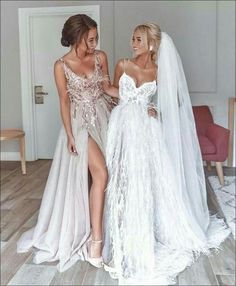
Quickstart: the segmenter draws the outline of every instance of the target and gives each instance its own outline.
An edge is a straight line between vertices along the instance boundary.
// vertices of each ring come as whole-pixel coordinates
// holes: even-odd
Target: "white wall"
[[[116,60],[126,55],[131,56],[131,51],[129,47],[130,37],[132,30],[137,24],[149,21],[153,21],[158,23],[163,31],[167,32],[172,38],[178,50],[183,63],[190,93],[191,99],[193,105],[201,105],[205,104],[210,106],[216,123],[228,127],[228,97],[235,97],[235,5],[234,1],[156,1],[141,1],[135,3],[135,9],[133,1],[121,1],[115,3],[115,46],[114,55]]]
[[[207,104],[211,106],[216,123],[228,127],[227,118],[228,98],[235,96],[235,1],[229,1],[18,1],[1,1],[1,128],[22,128],[22,122],[20,80],[19,39],[18,26],[18,8],[27,7],[88,5],[100,5],[101,33],[101,49],[107,52],[111,77],[112,77],[115,63],[119,58],[132,56],[129,45],[132,30],[137,24],[149,21],[157,22],[163,30],[167,32],[173,39],[182,59],[193,105]],[[13,141],[2,145],[2,152],[13,152],[17,150],[17,146]]]

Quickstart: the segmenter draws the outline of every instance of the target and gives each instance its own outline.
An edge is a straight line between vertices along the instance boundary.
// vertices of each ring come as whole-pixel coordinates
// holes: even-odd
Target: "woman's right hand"
[[[70,153],[70,154],[74,155],[78,155],[75,144],[75,140],[74,140],[73,136],[68,136],[67,139],[67,146]]]

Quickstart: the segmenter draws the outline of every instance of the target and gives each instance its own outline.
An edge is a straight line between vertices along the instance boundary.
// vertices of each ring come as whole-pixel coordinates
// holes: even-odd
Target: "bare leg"
[[[92,240],[102,240],[102,223],[104,203],[104,195],[105,197],[104,191],[106,187],[107,181],[107,171],[104,157],[99,147],[95,141],[89,136],[88,143],[88,165],[92,178],[92,185],[90,191],[90,199],[89,197],[90,205],[90,213],[92,232]],[[94,250],[93,248],[94,257],[98,257],[102,255],[101,254],[102,244],[94,244]]]

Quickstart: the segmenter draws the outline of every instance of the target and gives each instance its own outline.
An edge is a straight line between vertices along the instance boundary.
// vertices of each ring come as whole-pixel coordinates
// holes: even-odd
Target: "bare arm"
[[[124,70],[124,60],[122,59],[118,61],[115,68],[114,82],[113,85],[118,88],[119,88],[119,80]]]
[[[107,57],[105,53],[101,51],[99,54],[100,59],[102,68],[103,74],[106,78],[102,83],[102,87],[105,93],[107,93],[109,96],[117,98],[119,97],[119,92],[118,88],[114,87],[115,86],[111,85],[109,76],[108,65]]]
[[[57,88],[60,101],[60,110],[63,123],[64,126],[66,131],[68,143],[68,148],[70,152],[77,153],[76,151],[73,134],[72,131],[71,121],[70,108],[70,102],[69,97],[67,93],[67,90],[66,85],[67,85],[65,76],[64,71],[62,65],[59,61],[57,61],[54,66],[54,75],[56,86]]]

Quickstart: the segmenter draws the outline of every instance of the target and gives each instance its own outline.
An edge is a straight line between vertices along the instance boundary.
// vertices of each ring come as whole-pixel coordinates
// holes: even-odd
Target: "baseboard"
[[[18,152],[2,152],[0,153],[1,159],[1,161],[20,161],[20,153]]]

